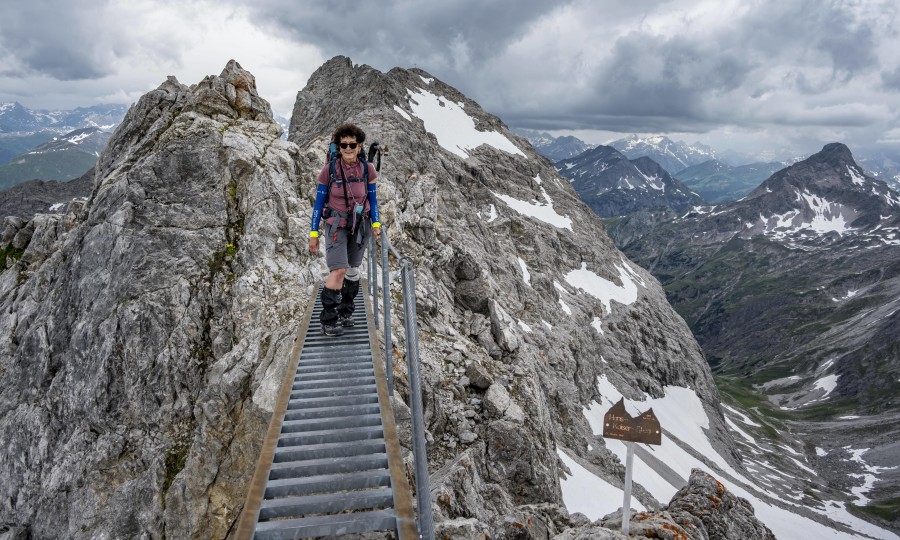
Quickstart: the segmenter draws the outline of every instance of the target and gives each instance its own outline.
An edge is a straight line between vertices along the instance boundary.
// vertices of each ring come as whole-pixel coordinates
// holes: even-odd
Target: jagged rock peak
[[[0,523],[26,529],[31,538],[225,538],[239,513],[250,474],[309,293],[306,285],[313,268],[304,240],[308,217],[301,226],[298,216],[307,206],[296,197],[296,146],[279,138],[283,128],[272,122],[268,104],[257,96],[252,76],[231,61],[223,72],[188,88],[172,76],[133,105],[100,160],[86,212],[71,202],[65,215],[38,214],[27,225],[13,219],[3,234],[18,247],[0,276],[0,403],[15,413],[0,415],[0,438],[11,451],[0,453]],[[34,456],[24,465],[20,456]]]
[[[232,124],[238,121],[260,122],[265,125],[260,128],[280,135],[283,130],[275,121],[269,103],[258,95],[254,76],[234,60],[230,60],[219,76],[210,75],[190,87],[179,82],[176,77],[170,76],[158,87],[144,95],[129,110],[99,158],[97,168],[97,180],[107,177],[112,170],[134,161],[139,156],[153,151],[162,136],[173,126],[180,115],[186,114],[189,119],[206,117],[225,124]]]
[[[827,162],[838,165],[849,164],[856,165],[850,150],[844,143],[828,143],[820,151],[806,160],[821,161]]]

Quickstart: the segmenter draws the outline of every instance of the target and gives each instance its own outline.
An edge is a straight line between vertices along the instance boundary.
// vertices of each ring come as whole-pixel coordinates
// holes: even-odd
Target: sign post
[[[630,526],[630,507],[632,487],[632,476],[635,442],[657,445],[661,445],[661,425],[652,410],[652,408],[636,417],[631,417],[624,408],[624,397],[604,415],[604,422],[603,437],[625,441],[627,449],[623,507],[622,512],[622,533],[628,535]]]

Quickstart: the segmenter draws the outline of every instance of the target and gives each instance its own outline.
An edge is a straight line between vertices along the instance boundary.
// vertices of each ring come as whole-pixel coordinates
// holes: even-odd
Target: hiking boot
[[[355,322],[352,317],[352,314],[340,314],[338,319],[340,324],[344,327],[355,327]]]
[[[340,336],[344,334],[344,328],[337,322],[334,324],[322,324],[322,331],[324,335],[331,336]]]

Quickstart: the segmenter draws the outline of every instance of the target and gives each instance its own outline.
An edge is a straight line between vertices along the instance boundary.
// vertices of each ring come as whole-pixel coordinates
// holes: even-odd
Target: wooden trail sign
[[[630,504],[632,488],[632,474],[635,442],[648,444],[661,445],[661,427],[659,421],[651,409],[635,417],[631,417],[625,409],[623,397],[605,414],[604,419],[603,437],[621,440],[625,441],[627,449],[626,460],[626,471],[622,512],[622,522],[621,531],[628,536],[630,527]]]
[[[625,409],[623,397],[604,415],[604,422],[603,437],[617,439],[625,441],[657,445],[661,445],[661,427],[659,421],[653,412],[652,408],[636,417],[631,417]]]

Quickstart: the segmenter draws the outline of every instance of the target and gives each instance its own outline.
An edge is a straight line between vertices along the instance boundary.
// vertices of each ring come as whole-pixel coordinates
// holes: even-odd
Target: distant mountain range
[[[650,270],[665,286],[670,301],[690,325],[716,372],[757,386],[777,406],[788,409],[843,411],[878,412],[897,405],[896,396],[900,394],[900,288],[900,196],[883,182],[865,174],[844,144],[830,144],[808,159],[777,172],[740,201],[711,208],[697,208],[681,214],[644,212],[607,223],[612,237],[630,258]]]
[[[806,156],[796,156],[783,149],[779,149],[753,154],[727,150],[720,151],[700,143],[688,144],[681,141],[674,141],[664,136],[646,136],[631,135],[608,143],[630,159],[646,156],[663,166],[669,173],[703,196],[710,202],[725,202],[739,198],[747,193],[767,177],[765,170],[775,171],[803,160]],[[900,191],[900,151],[886,147],[858,149],[855,161],[871,176],[884,181],[894,189]],[[556,137],[546,132],[515,128],[515,132],[527,138],[542,155],[555,162],[569,159],[595,147],[574,137]],[[685,170],[713,160],[719,165],[710,164],[701,169],[682,174]]]
[[[585,203],[601,217],[621,216],[645,209],[662,206],[679,211],[691,206],[704,204],[703,198],[672,177],[663,167],[647,156],[631,160],[613,147],[601,145],[572,158],[557,162],[556,167],[560,174],[570,179],[573,187]]]
[[[697,165],[717,157],[715,151],[708,146],[697,143],[690,145],[683,142],[675,142],[664,136],[641,137],[636,135],[631,135],[625,138],[609,143],[612,147],[618,150],[630,159],[634,159],[645,156],[652,159],[673,175],[693,165]]]
[[[122,119],[127,111],[128,106],[116,104],[97,105],[89,107],[81,107],[71,110],[31,110],[16,102],[11,103],[0,103],[0,133],[8,134],[13,133],[32,133],[47,130],[61,134],[80,128],[94,127],[110,132]]]
[[[594,147],[573,136],[567,136],[555,137],[549,133],[531,129],[517,128],[512,131],[517,134],[526,138],[539,153],[554,162],[573,157],[578,155]]]
[[[49,111],[45,110],[33,111],[17,103],[0,103],[0,190],[7,189],[20,183],[35,179],[46,180],[67,180],[79,177],[93,166],[115,127],[122,120],[128,108],[123,105],[101,105],[65,110]]]
[[[0,190],[8,189],[18,184],[31,180],[67,180],[79,177],[93,167],[110,137],[110,133],[95,127],[76,129],[60,137],[54,137],[32,149],[16,156],[9,162],[0,166]]]

